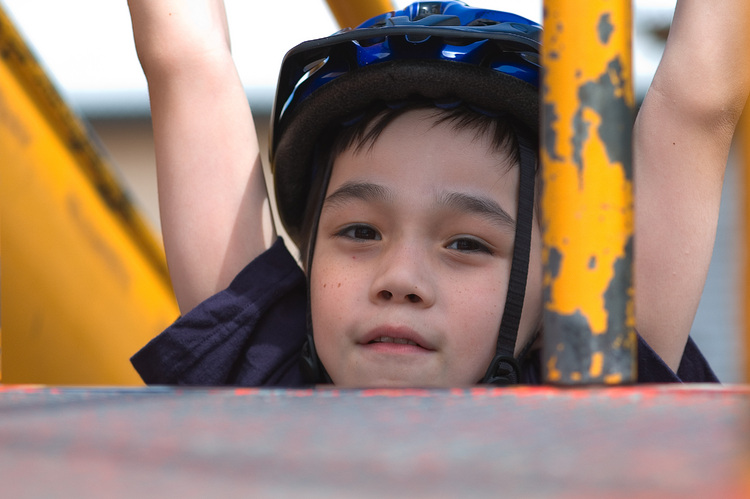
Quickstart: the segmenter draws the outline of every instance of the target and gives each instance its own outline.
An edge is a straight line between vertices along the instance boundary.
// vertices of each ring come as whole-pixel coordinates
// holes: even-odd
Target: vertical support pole
[[[744,379],[744,383],[750,383],[750,251],[748,247],[750,240],[750,105],[746,105],[740,123],[740,138],[742,169],[741,173],[742,177],[742,212],[739,217],[743,226],[743,240],[741,246],[740,258],[744,277],[741,291],[742,321],[742,332],[744,344],[742,362]]]
[[[395,10],[395,6],[391,0],[327,0],[328,5],[337,22],[340,27],[354,27],[366,20],[381,14]]]
[[[542,145],[541,150],[543,191],[541,208],[544,249],[544,374],[547,382],[558,384],[615,384],[633,382],[637,377],[632,274],[633,237],[632,130],[634,115],[634,94],[632,84],[632,8],[630,0],[593,0],[583,4],[566,0],[544,0]]]

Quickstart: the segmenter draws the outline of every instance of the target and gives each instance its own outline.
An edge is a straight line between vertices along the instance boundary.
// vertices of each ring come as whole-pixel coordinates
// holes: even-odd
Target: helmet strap
[[[517,131],[520,161],[520,174],[517,217],[512,261],[505,305],[498,336],[496,352],[484,376],[480,383],[499,385],[517,384],[520,380],[520,370],[518,361],[514,356],[515,347],[525,294],[529,264],[535,193],[536,159],[535,147],[526,135]]]
[[[322,164],[321,157],[317,152],[313,156],[318,168],[313,168],[314,172],[321,170],[318,174],[323,175],[318,197],[314,202],[313,208],[315,215],[313,219],[308,242],[306,255],[302,255],[306,260],[307,280],[307,326],[306,341],[302,349],[300,360],[300,366],[304,377],[310,384],[332,384],[333,382],[319,358],[316,351],[313,333],[313,328],[311,304],[311,281],[310,276],[312,269],[314,252],[319,223],[319,217],[328,187],[332,168],[331,161],[328,165]]]

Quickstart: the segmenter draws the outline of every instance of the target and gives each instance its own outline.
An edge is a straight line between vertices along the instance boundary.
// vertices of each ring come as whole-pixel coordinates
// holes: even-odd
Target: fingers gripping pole
[[[627,0],[597,0],[584,4],[562,0],[545,0],[544,7],[543,65],[544,69],[541,154],[543,190],[541,210],[544,248],[544,361],[546,382],[561,384],[615,384],[635,381],[637,371],[635,361],[637,343],[634,322],[632,272],[633,236],[633,208],[631,139],[634,114],[631,53],[631,2]]]

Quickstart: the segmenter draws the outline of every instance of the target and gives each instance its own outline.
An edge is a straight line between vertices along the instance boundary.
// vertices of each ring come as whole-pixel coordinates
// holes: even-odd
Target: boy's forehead
[[[395,113],[392,118],[384,114],[369,121],[361,132],[359,140],[353,139],[348,148],[356,153],[372,153],[374,149],[388,150],[395,155],[423,154],[431,152],[424,147],[431,147],[436,152],[470,156],[479,152],[498,158],[507,169],[517,165],[510,160],[513,153],[513,131],[507,127],[500,128],[498,122],[473,112],[462,113],[455,110],[445,110],[437,108],[416,108],[402,113]]]
[[[455,133],[443,123],[436,127],[404,121],[392,124],[393,128],[385,131],[367,150],[346,149],[335,160],[327,191],[327,202],[334,203],[356,200],[366,202],[389,203],[400,197],[411,197],[413,203],[428,204],[447,209],[492,213],[513,222],[516,206],[518,179],[518,169],[509,167],[509,156],[488,150],[487,144],[478,144],[472,134]],[[498,208],[488,209],[490,204]]]

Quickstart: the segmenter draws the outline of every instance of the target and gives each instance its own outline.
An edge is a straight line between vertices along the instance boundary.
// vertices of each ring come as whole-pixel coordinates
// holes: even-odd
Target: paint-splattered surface
[[[3,497],[550,497],[750,497],[742,467],[750,474],[750,466],[742,456],[750,446],[750,387],[717,387],[701,385],[690,387],[665,386],[594,389],[529,388],[453,390],[328,390],[188,389],[86,389],[0,386],[0,489]]]

